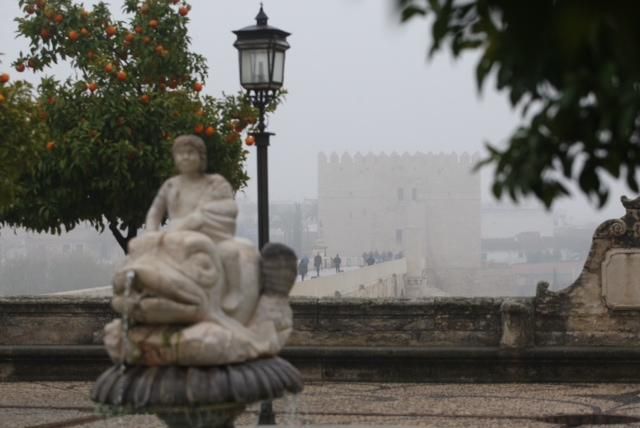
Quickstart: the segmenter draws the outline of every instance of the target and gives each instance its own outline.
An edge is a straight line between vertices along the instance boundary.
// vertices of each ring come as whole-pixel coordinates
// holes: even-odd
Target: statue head
[[[187,149],[191,149],[195,151],[198,155],[200,162],[199,172],[204,173],[206,170],[207,164],[207,160],[206,147],[204,141],[199,137],[195,135],[183,135],[175,138],[172,148],[172,152],[175,162],[177,153],[183,150]]]

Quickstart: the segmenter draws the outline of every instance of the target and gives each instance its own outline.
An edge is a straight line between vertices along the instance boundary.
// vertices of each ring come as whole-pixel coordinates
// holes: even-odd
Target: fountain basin
[[[270,357],[234,364],[206,367],[160,366],[153,367],[132,365],[128,366],[114,365],[102,374],[95,383],[91,393],[91,399],[98,404],[101,412],[110,415],[153,413],[165,421],[169,427],[233,427],[233,421],[244,409],[250,403],[278,398],[287,393],[300,393],[303,388],[301,376],[297,369],[285,360],[278,357]]]

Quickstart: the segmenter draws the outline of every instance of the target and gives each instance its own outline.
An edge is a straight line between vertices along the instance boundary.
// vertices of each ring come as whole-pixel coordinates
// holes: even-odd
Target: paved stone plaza
[[[582,426],[640,426],[640,384],[434,384],[310,383],[299,397],[279,399],[275,403],[279,426],[334,426],[338,425],[361,426],[496,427],[543,427]],[[84,382],[32,382],[28,383],[0,383],[0,427],[60,428],[73,427],[109,428],[140,427],[158,428],[165,426],[155,417],[150,415],[103,419],[95,415],[93,403],[88,398],[91,384]],[[257,426],[258,406],[252,406],[237,420],[237,426]],[[558,415],[573,415],[572,419],[550,418]],[[597,415],[594,417],[580,417],[580,415]],[[545,417],[554,422],[544,422]]]

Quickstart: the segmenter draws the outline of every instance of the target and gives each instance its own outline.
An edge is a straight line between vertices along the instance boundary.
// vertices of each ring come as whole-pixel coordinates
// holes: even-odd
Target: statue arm
[[[212,191],[209,196],[213,200],[230,199],[234,199],[234,195],[233,190],[229,182],[222,176],[218,174],[209,175],[208,178]]]
[[[207,183],[207,187],[200,200],[197,209],[182,218],[177,219],[173,219],[169,226],[171,230],[189,230],[200,231],[208,235],[213,239],[215,234],[217,240],[222,237],[216,231],[225,233],[232,237],[235,230],[235,218],[237,214],[237,206],[233,197],[233,191],[229,183],[220,175],[215,174],[206,176]]]
[[[169,185],[167,180],[161,187],[148,210],[145,222],[147,231],[156,231],[158,230],[167,211],[167,193]]]
[[[181,218],[177,219],[173,219],[170,223],[169,228],[172,230],[190,230],[197,231],[201,229],[203,225],[204,220],[202,214],[199,209]]]

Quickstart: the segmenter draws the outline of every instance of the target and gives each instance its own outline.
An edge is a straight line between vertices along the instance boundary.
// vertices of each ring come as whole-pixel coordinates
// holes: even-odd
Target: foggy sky
[[[503,141],[518,124],[518,115],[510,110],[505,94],[498,94],[489,82],[480,97],[475,86],[474,67],[477,57],[469,55],[455,61],[441,53],[428,62],[426,56],[430,41],[427,21],[420,20],[401,26],[391,8],[392,0],[265,0],[264,5],[270,24],[292,33],[285,71],[285,85],[289,95],[270,121],[268,129],[276,134],[269,149],[270,199],[291,201],[317,197],[317,152],[394,152],[483,152],[483,143]],[[237,52],[233,46],[235,37],[230,31],[253,24],[260,3],[255,0],[192,0],[190,31],[194,51],[205,55],[211,72],[204,92],[215,96],[239,91]],[[27,44],[24,39],[15,39],[16,24],[12,21],[20,12],[15,0],[0,0],[5,7],[0,17],[1,71],[37,82],[41,74],[36,77],[30,71],[20,75],[8,65]],[[623,214],[616,192],[605,211],[597,213],[582,196],[557,205],[555,209],[566,213],[577,222],[600,221]],[[488,174],[483,175],[483,199],[490,200]],[[247,166],[249,174],[255,176],[255,159],[252,153]],[[251,180],[245,193],[254,200],[255,180]],[[55,74],[62,79],[69,73],[69,68],[58,67]],[[113,11],[120,11],[123,0],[110,1]]]

